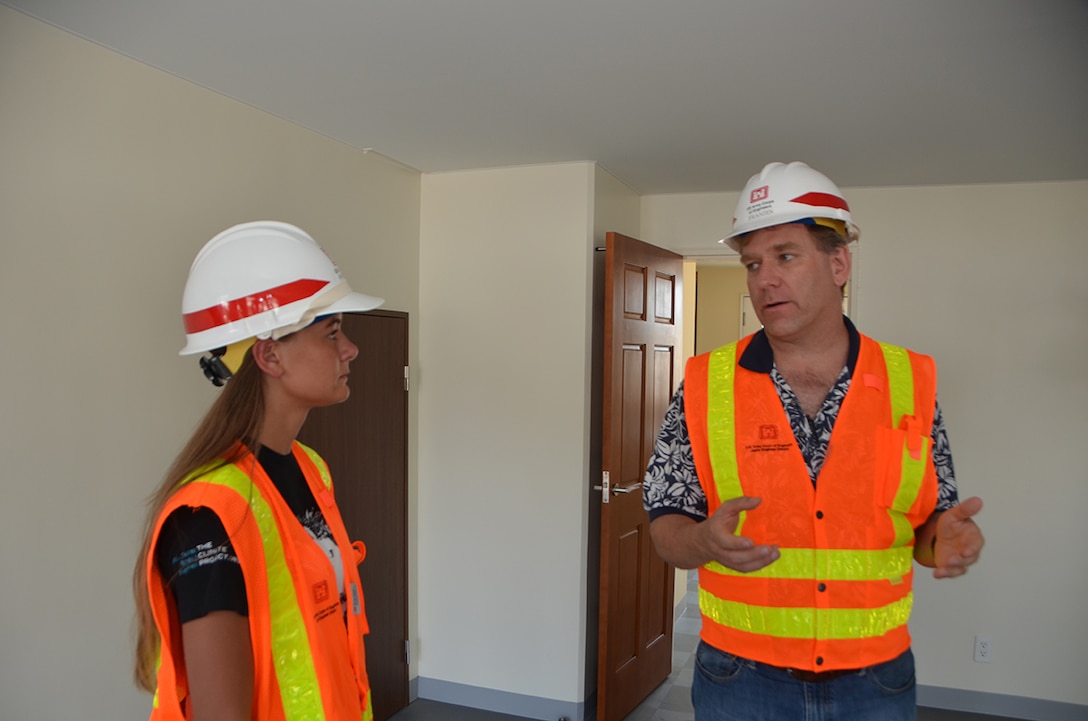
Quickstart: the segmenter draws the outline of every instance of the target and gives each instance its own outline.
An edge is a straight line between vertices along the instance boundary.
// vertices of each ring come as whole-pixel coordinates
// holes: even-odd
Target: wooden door
[[[336,498],[351,539],[364,541],[368,552],[360,570],[370,631],[365,646],[375,721],[384,721],[408,704],[407,458],[407,416],[408,314],[378,309],[365,314],[344,314],[343,331],[359,348],[359,357],[351,364],[350,395],[346,403],[311,411],[298,439],[323,455],[332,473]]]
[[[642,481],[658,428],[681,375],[682,256],[616,233],[606,234],[603,382],[601,511],[597,721],[621,720],[667,677],[671,670],[674,570],[654,552],[642,503]]]

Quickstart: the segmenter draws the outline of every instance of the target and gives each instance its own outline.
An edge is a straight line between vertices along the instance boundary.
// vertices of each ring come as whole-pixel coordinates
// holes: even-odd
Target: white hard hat
[[[257,221],[236,225],[218,234],[203,247],[193,262],[183,295],[182,312],[187,342],[179,355],[190,355],[212,351],[251,339],[280,338],[307,326],[318,316],[344,312],[362,312],[379,307],[384,300],[352,291],[333,261],[307,233],[290,224],[271,221]]]
[[[732,232],[721,241],[739,252],[738,237],[750,232],[780,224],[806,222],[834,227],[848,241],[858,240],[860,230],[853,224],[849,207],[841,191],[829,178],[802,162],[773,162],[766,165],[760,173],[751,177],[742,191],[734,213]]]

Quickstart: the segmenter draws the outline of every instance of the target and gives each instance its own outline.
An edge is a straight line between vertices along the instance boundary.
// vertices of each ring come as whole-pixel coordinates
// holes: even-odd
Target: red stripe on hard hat
[[[186,333],[193,334],[256,315],[263,312],[311,297],[328,284],[327,280],[301,279],[275,288],[182,315]]]
[[[810,192],[796,198],[792,199],[792,202],[812,206],[829,207],[849,211],[849,206],[843,198],[831,194],[818,192]]]

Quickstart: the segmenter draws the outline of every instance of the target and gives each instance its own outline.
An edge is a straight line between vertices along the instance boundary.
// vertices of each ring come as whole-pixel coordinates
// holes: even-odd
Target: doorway
[[[407,471],[408,449],[408,313],[378,309],[363,314],[344,314],[342,330],[359,348],[359,355],[351,365],[350,396],[343,404],[312,410],[298,437],[301,442],[316,449],[328,463],[333,480],[336,499],[351,540],[363,540],[368,550],[360,571],[370,632],[364,641],[375,721],[384,721],[408,704],[408,476]]]

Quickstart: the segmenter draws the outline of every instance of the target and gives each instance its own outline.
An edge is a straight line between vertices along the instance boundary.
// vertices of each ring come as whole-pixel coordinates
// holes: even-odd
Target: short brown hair
[[[834,229],[826,226],[815,224],[805,224],[817,247],[824,252],[830,254],[838,247],[847,245],[848,241]]]

